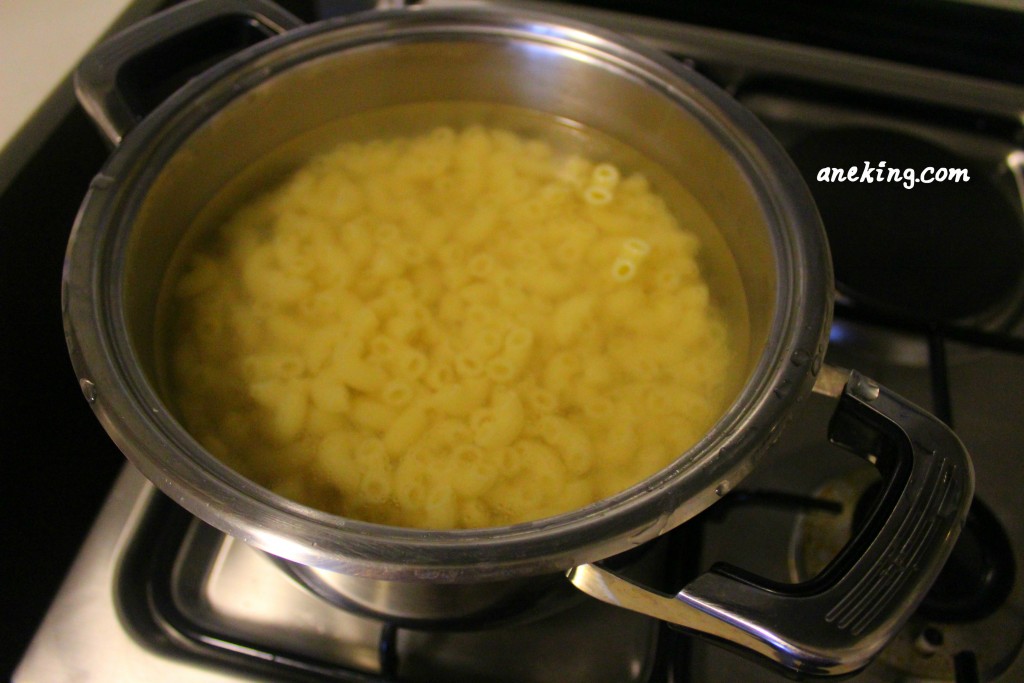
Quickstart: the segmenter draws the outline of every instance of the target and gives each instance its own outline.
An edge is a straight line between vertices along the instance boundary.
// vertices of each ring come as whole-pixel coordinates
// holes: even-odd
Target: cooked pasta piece
[[[611,187],[603,184],[593,184],[588,186],[583,190],[582,197],[587,204],[594,206],[604,206],[610,203],[614,198],[614,193]]]
[[[509,445],[517,438],[522,430],[525,416],[522,402],[517,392],[513,390],[505,390],[496,394],[490,406],[479,409],[470,415],[470,420],[474,433],[474,442],[484,448],[494,449]]]
[[[613,263],[611,269],[611,278],[616,282],[628,282],[634,279],[637,273],[637,263],[635,259],[627,256],[623,256],[616,259]]]
[[[595,166],[591,173],[591,181],[594,185],[606,187],[613,190],[618,184],[620,179],[620,174],[619,170],[615,165],[608,163],[600,163]]]
[[[487,450],[474,444],[461,444],[452,449],[450,456],[452,463],[452,487],[456,494],[463,498],[474,499],[478,498],[488,491],[498,479],[501,474],[503,460],[497,457],[498,451],[493,449]]]
[[[327,413],[341,414],[346,412],[350,405],[350,394],[348,386],[327,374],[322,374],[311,379],[309,383],[309,396],[314,407]]]
[[[426,406],[419,403],[414,403],[398,414],[387,427],[384,433],[384,442],[389,452],[394,453],[399,453],[411,446],[426,429],[428,425],[428,414]]]

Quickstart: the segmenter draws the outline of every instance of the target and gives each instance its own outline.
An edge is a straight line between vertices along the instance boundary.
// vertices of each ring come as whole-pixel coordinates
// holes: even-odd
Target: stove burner
[[[1019,216],[1003,193],[971,163],[945,149],[909,135],[884,129],[846,128],[814,132],[796,142],[788,150],[811,189],[827,231],[833,255],[838,291],[858,304],[880,312],[931,322],[949,322],[1006,312],[1007,303],[1012,304],[1024,270],[1024,234]],[[968,168],[969,182],[916,183],[910,190],[901,182],[819,182],[816,177],[822,168],[864,169],[866,162],[877,170],[884,161],[887,169],[913,169],[918,175],[927,168]]]
[[[956,623],[979,620],[989,616],[1004,603],[1012,591],[1016,570],[1011,544],[999,520],[983,502],[976,498],[972,503],[965,525],[948,561],[919,607],[919,614],[927,620],[942,623]],[[858,500],[853,514],[852,529],[855,534],[877,502],[881,489],[880,483],[876,482],[867,488]]]
[[[948,562],[916,613],[882,653],[872,668],[890,670],[902,680],[906,678],[940,681],[993,680],[1008,668],[1024,646],[1024,624],[1019,617],[1021,590],[1017,584],[1013,548],[999,520],[985,504],[976,498],[970,510],[966,524]],[[867,469],[826,481],[814,493],[815,497],[840,503],[844,511],[838,515],[811,509],[798,517],[790,543],[791,578],[795,581],[805,581],[819,573],[866,521],[875,506],[882,487],[875,472]]]
[[[989,508],[979,500],[975,499],[968,514],[967,522],[938,578],[919,608],[919,613],[929,621],[945,624],[955,624],[981,620],[999,608],[1007,599],[1013,589],[1016,570],[1013,548],[1002,525]],[[881,481],[868,486],[861,495],[853,512],[852,530],[856,533],[879,500],[882,490]]]
[[[1015,577],[1015,563],[1010,542],[999,521],[987,506],[976,498],[972,504],[965,526],[949,560],[919,608],[919,613],[927,619],[938,622],[955,623],[982,619],[990,615],[1004,603],[1012,590]]]

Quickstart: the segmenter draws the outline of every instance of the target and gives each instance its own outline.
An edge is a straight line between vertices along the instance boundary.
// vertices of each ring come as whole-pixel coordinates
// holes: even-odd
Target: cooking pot
[[[278,558],[308,585],[400,620],[467,599],[464,616],[540,577],[562,576],[585,593],[745,649],[799,673],[842,674],[864,667],[911,614],[946,560],[964,521],[973,490],[971,463],[959,439],[933,417],[861,375],[822,365],[834,297],[829,251],[812,199],[788,157],[754,117],[709,81],[667,56],[597,27],[539,13],[460,7],[376,11],[305,26],[272,4],[201,0],[181,5],[107,41],[84,60],[75,77],[80,100],[116,148],[88,191],[69,242],[63,280],[63,309],[69,351],[84,394],[113,440],[157,487],[201,519]],[[621,493],[556,517],[506,527],[444,531],[397,528],[333,516],[280,497],[236,473],[203,449],[174,416],[160,392],[156,302],[166,272],[187,228],[225,184],[288,143],[350,114],[401,104],[455,101],[523,106],[593,127],[637,149],[662,166],[693,193],[713,219],[740,271],[750,332],[743,383],[730,406],[704,437],[665,468]],[[715,567],[672,596],[658,594],[629,581],[600,561],[657,537],[721,499],[752,470],[811,389],[838,398],[828,436],[879,467],[886,490],[868,523],[821,575],[807,583],[781,587],[732,567]],[[151,76],[185,54],[190,78],[178,88],[151,84]],[[245,45],[229,57],[219,54],[227,37]]]

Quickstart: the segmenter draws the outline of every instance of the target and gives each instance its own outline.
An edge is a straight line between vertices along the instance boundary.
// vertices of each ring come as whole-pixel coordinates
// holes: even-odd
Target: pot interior
[[[743,362],[733,381],[734,393],[746,382],[768,340],[775,307],[775,262],[762,208],[734,154],[731,144],[706,126],[707,113],[697,90],[668,97],[650,78],[582,47],[548,42],[541,37],[425,36],[415,40],[384,40],[332,52],[329,34],[291,44],[272,60],[280,71],[236,98],[230,92],[212,93],[230,101],[213,117],[173,150],[149,189],[132,226],[125,264],[126,318],[134,350],[148,378],[159,387],[162,366],[157,303],[176,255],[187,251],[188,238],[203,235],[203,225],[216,225],[241,203],[278,182],[305,159],[344,140],[361,140],[427,131],[436,126],[481,123],[509,126],[526,132],[544,126],[530,111],[558,117],[565,127],[559,134],[572,146],[585,138],[573,134],[579,127],[598,131],[609,144],[641,165],[669,202],[693,200],[670,191],[674,184],[686,188],[711,221],[689,225],[702,239],[702,267],[711,292],[735,328],[734,349]]]

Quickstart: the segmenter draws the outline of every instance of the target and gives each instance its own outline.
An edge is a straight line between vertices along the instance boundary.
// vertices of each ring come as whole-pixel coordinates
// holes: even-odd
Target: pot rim
[[[705,78],[662,53],[604,29],[553,15],[483,8],[409,8],[371,12],[305,26],[257,44],[206,71],[171,96],[124,138],[86,194],[68,246],[62,287],[65,333],[76,374],[98,418],[130,461],[171,498],[209,524],[273,555],[322,569],[384,579],[452,582],[479,581],[558,571],[612,555],[653,538],[706,508],[744,477],[774,440],[796,403],[809,392],[824,354],[832,308],[832,271],[826,238],[808,189],[783,149],[752,114]],[[118,266],[103,266],[110,254],[123,254],[133,218],[157,173],[162,151],[175,149],[235,96],[328,49],[333,52],[398,36],[402,39],[498,37],[558,45],[604,59],[640,77],[703,121],[743,170],[772,229],[776,281],[775,310],[767,343],[750,377],[728,410],[700,441],[655,475],[613,496],[558,516],[509,526],[460,530],[428,530],[394,527],[338,517],[288,500],[241,476],[203,449],[172,417],[142,373],[128,336]]]

